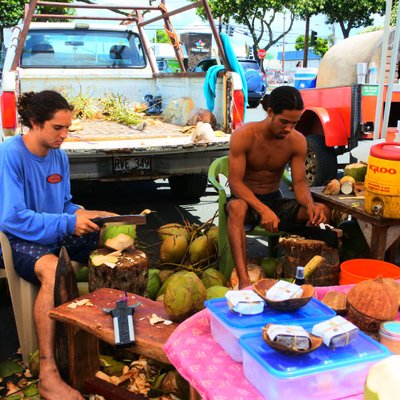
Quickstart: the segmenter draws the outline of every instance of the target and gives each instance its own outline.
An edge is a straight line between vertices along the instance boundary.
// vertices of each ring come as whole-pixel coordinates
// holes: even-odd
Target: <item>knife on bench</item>
[[[330,247],[339,248],[339,241],[338,239],[341,234],[341,229],[322,229],[317,226],[307,226],[299,223],[281,222],[278,225],[278,229],[284,232],[301,236],[305,237],[307,239],[311,239],[323,241]]]

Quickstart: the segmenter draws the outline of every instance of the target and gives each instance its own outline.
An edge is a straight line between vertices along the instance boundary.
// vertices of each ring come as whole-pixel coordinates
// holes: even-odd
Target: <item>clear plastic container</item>
[[[239,344],[239,339],[242,335],[250,333],[257,332],[261,335],[262,327],[269,323],[275,323],[291,325],[300,325],[306,328],[311,327],[315,324],[329,319],[337,315],[333,310],[313,297],[306,305],[295,311],[289,312],[284,312],[272,309],[266,305],[262,313],[255,315],[244,315],[236,313],[230,310],[226,298],[207,300],[205,304],[210,314],[210,319],[211,333],[214,339],[231,357],[235,361],[242,362],[242,350]]]
[[[303,400],[318,399],[329,400],[338,399],[362,393],[364,384],[370,367],[375,363],[387,357],[391,354],[387,348],[360,331],[358,337],[347,346],[333,350],[323,345],[311,353],[294,356],[285,355],[270,348],[259,334],[251,334],[242,336],[239,341],[243,351],[243,369],[245,377],[261,394],[266,399],[290,399]]]
[[[389,349],[393,354],[400,355],[400,321],[388,321],[381,324],[379,332],[379,341]]]

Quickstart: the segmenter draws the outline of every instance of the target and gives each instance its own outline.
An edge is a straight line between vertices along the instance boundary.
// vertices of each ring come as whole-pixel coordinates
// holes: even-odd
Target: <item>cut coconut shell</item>
[[[346,306],[347,296],[345,293],[337,291],[333,291],[326,293],[326,295],[322,298],[321,302],[323,303],[335,311],[336,311],[337,314],[342,315],[346,313]]]
[[[382,320],[371,317],[359,311],[355,308],[347,301],[346,318],[359,328],[360,330],[368,332],[378,332],[380,328],[381,323],[387,320]]]
[[[309,336],[311,343],[310,347],[307,349],[299,349],[295,346],[288,347],[280,343],[270,339],[269,335],[267,333],[268,328],[273,324],[267,324],[262,331],[262,336],[264,340],[270,347],[287,355],[295,355],[306,354],[311,352],[315,350],[321,346],[323,342],[322,338],[309,333]]]
[[[313,296],[315,291],[313,286],[308,284],[300,285],[304,292],[300,298],[295,298],[279,301],[270,300],[266,296],[266,292],[278,281],[274,279],[262,279],[253,285],[253,291],[259,295],[271,308],[282,311],[294,311],[304,306],[310,301]]]

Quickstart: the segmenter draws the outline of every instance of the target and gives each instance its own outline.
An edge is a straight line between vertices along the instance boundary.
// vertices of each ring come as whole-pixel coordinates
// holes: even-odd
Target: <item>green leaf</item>
[[[1,362],[0,365],[0,377],[4,377],[2,378],[8,377],[14,374],[23,372],[24,368],[16,362],[8,360],[7,361]]]

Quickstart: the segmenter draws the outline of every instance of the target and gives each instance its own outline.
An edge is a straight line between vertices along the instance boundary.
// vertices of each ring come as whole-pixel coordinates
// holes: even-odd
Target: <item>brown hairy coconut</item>
[[[384,321],[392,320],[396,319],[398,308],[398,299],[396,289],[387,283],[380,276],[374,279],[363,281],[356,284],[349,292],[347,298],[347,318],[362,330],[371,332],[375,332],[379,330],[380,324]]]

